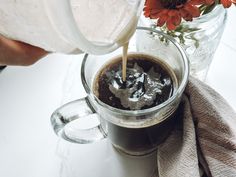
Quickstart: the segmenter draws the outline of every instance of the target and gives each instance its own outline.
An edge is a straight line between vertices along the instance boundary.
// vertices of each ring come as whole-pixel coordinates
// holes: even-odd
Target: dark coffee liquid
[[[165,64],[157,59],[147,55],[139,54],[132,54],[128,56],[126,79],[123,83],[122,74],[122,61],[121,57],[115,59],[111,62],[105,65],[100,71],[95,79],[94,88],[95,95],[103,102],[113,107],[125,110],[137,110],[150,108],[162,103],[172,96],[173,92],[177,85],[177,81],[173,71]],[[156,149],[157,145],[163,142],[169,134],[175,122],[175,116],[171,115],[168,119],[160,123],[150,127],[140,128],[128,128],[119,126],[109,122],[107,122],[108,136],[114,146],[126,153],[134,155],[143,155],[151,152]]]
[[[108,122],[108,129],[109,135],[108,135],[114,146],[126,153],[128,154],[135,155],[144,155],[149,153],[155,150],[159,144],[163,143],[164,141],[169,135],[175,124],[176,120],[179,117],[174,114],[169,117],[169,118],[162,122],[153,126],[144,128],[129,128],[118,126]]]
[[[174,88],[173,74],[167,68],[167,66],[154,58],[150,56],[141,54],[133,54],[128,56],[127,68],[126,73],[126,81],[123,81],[122,76],[122,59],[118,58],[107,64],[103,68],[97,76],[95,83],[95,95],[103,102],[113,107],[125,110],[136,110],[145,109],[153,107],[162,103],[172,96]]]

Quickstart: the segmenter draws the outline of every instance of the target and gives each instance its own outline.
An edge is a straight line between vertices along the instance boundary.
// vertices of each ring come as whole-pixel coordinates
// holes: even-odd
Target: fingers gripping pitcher
[[[61,52],[66,53],[83,51],[84,52],[92,54],[102,54],[110,52],[127,42],[134,32],[136,27],[138,18],[142,10],[144,0],[59,0],[2,0],[0,8],[0,34],[12,39],[17,40],[31,44],[52,52]]]

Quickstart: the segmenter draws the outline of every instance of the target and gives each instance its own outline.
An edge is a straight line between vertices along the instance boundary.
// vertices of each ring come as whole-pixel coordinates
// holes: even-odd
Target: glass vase
[[[148,26],[156,29],[166,33],[171,36],[180,43],[185,50],[190,62],[190,74],[195,77],[203,81],[206,79],[207,74],[208,70],[218,46],[223,33],[227,18],[227,11],[219,4],[214,10],[209,13],[193,19],[193,21],[187,22],[183,22],[177,29],[173,31],[169,31],[164,27],[156,27],[156,20],[151,20],[142,16],[140,20],[140,24],[138,25],[144,26]],[[163,39],[158,39],[161,40]]]

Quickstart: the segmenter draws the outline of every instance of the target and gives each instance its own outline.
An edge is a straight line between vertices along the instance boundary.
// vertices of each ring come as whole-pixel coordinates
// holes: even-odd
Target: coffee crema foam
[[[103,102],[113,107],[126,110],[138,110],[145,109],[153,107],[162,103],[171,97],[177,85],[177,81],[176,77],[174,73],[167,64],[152,56],[138,53],[139,54],[129,54],[128,58],[126,74],[126,79],[127,80],[123,81],[122,76],[122,57],[120,56],[116,58],[104,65],[97,75],[95,80],[94,87],[94,91],[96,96]]]

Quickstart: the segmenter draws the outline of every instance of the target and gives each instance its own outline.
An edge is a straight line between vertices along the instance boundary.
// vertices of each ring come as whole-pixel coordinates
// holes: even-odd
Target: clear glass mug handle
[[[86,96],[85,98],[79,99],[68,103],[64,105],[59,108],[52,114],[51,118],[51,122],[54,132],[60,137],[68,141],[77,143],[82,144],[86,144],[91,143],[102,140],[102,139],[106,138],[106,134],[102,128],[99,120],[99,116],[93,109],[90,105]]]

